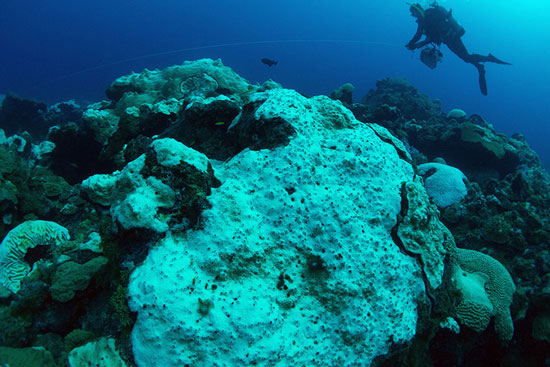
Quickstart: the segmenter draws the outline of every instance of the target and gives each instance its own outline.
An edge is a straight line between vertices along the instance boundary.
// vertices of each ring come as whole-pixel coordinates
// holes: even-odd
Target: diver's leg
[[[474,64],[476,67],[478,71],[479,75],[479,84],[481,92],[483,95],[487,95],[488,93],[487,85],[485,75],[485,69],[483,64]]]
[[[482,62],[491,62],[499,64],[508,65],[512,65],[509,63],[501,60],[497,58],[491,54],[490,53],[486,56],[473,53],[475,54],[471,54],[468,56],[469,62],[476,64]]]
[[[475,61],[471,60],[471,56],[468,52],[465,46],[460,38],[456,38],[449,40],[445,43],[449,49],[465,62],[475,64]]]
[[[490,53],[486,56],[478,54],[469,54],[465,46],[460,38],[454,38],[446,43],[449,49],[464,61],[475,65],[484,62],[491,62],[499,64],[508,65],[512,65],[509,63],[501,60],[497,58]]]
[[[469,54],[461,39],[459,38],[455,38],[450,42],[446,43],[449,49],[464,61],[472,64],[477,68],[479,76],[479,84],[482,95],[487,95],[488,93],[487,85],[485,75],[485,68],[476,57],[482,55]]]
[[[491,62],[499,64],[508,65],[512,65],[512,64],[501,60],[497,58],[490,53],[489,54],[486,58],[487,58],[486,62]]]

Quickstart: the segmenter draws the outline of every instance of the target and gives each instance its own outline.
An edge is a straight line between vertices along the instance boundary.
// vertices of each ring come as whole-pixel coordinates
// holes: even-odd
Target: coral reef
[[[522,135],[504,136],[480,116],[455,109],[444,114],[440,105],[401,78],[385,78],[357,104],[351,100],[352,85],[344,85],[329,96],[307,98],[272,81],[254,86],[217,60],[204,59],[158,70],[147,70],[118,78],[106,90],[107,99],[82,109],[70,101],[52,106],[7,96],[0,111],[0,160],[0,232],[5,238],[0,247],[2,281],[8,289],[0,287],[0,361],[11,365],[80,366],[93,364],[109,366],[227,365],[388,366],[511,365],[543,365],[548,356],[550,300],[550,179]],[[57,241],[58,246],[35,246]]]
[[[337,100],[339,100],[343,103],[347,105],[351,105],[353,102],[353,97],[352,97],[354,90],[355,89],[353,85],[349,83],[347,83],[336,89],[330,94],[330,98]]]
[[[550,224],[547,219],[550,214],[550,179],[535,153],[520,134],[515,134],[510,137],[497,133],[494,127],[477,114],[442,113],[437,101],[431,101],[402,79],[387,79],[377,84],[377,89],[371,90],[363,100],[365,104],[354,104],[351,108],[357,118],[368,123],[374,122],[386,127],[408,147],[414,162],[419,166],[431,160],[442,158],[450,165],[461,170],[468,179],[466,183],[467,193],[461,201],[440,209],[442,221],[451,232],[458,247],[480,251],[498,260],[508,271],[512,277],[517,289],[510,308],[517,335],[532,335],[533,319],[547,311],[550,298],[550,258],[545,248],[550,242]],[[495,364],[495,353],[503,360],[511,355],[521,355],[525,363],[531,363],[534,358],[541,364],[548,356],[540,342],[528,338],[518,339],[516,345],[507,350],[493,351],[502,347],[492,345],[491,332],[485,331],[474,340],[469,340],[440,331],[433,334],[431,354],[434,360],[441,358],[449,364],[461,360],[469,365]],[[438,350],[450,351],[457,342],[464,346],[460,354],[442,356]],[[468,351],[480,343],[487,346],[486,353],[476,349],[476,358],[467,358]],[[484,277],[470,276],[469,278],[483,284]],[[500,334],[506,339],[509,333],[504,331]]]
[[[82,108],[73,101],[58,103],[49,107],[43,102],[22,98],[9,93],[1,100],[0,109],[0,125],[8,135],[19,134],[26,132],[30,134],[34,138],[40,140],[44,139],[50,127],[56,125],[63,125],[69,122],[78,122],[82,114]]]

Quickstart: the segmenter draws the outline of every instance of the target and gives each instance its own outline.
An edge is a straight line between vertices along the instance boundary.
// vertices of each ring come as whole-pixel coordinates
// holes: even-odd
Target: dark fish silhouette
[[[270,67],[274,65],[277,65],[278,61],[267,58],[262,58],[261,61],[264,64],[269,66]]]

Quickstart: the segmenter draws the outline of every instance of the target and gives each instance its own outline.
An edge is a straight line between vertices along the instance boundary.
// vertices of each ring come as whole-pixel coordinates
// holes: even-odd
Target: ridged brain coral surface
[[[491,319],[494,315],[494,308],[489,298],[485,289],[485,284],[489,281],[489,277],[482,273],[470,273],[463,270],[457,264],[453,268],[453,279],[456,287],[460,294],[459,302],[456,306],[456,314],[461,323],[469,327],[478,332],[484,331],[487,327]]]
[[[456,253],[458,265],[465,271],[471,273],[475,273],[479,272],[484,274],[489,278],[484,285],[485,291],[494,309],[495,327],[497,334],[502,341],[508,341],[512,339],[514,330],[513,323],[510,312],[510,307],[516,288],[510,275],[504,266],[497,260],[487,255],[477,251],[458,248]],[[485,323],[486,314],[480,314],[479,323]],[[471,308],[471,317],[479,313],[479,309]],[[470,312],[467,310],[462,310],[462,312]],[[480,327],[478,329],[485,329]]]
[[[33,248],[38,245],[44,245],[57,244],[70,238],[68,230],[64,227],[54,222],[38,220],[24,222],[12,229],[6,236],[0,245],[0,284],[13,292],[17,292],[20,288],[21,281],[27,275],[30,270],[30,266],[24,261],[25,254],[29,248]]]
[[[491,306],[489,307],[485,304],[476,303],[466,299],[460,302],[456,307],[456,313],[458,318],[462,324],[467,326],[477,332],[481,332],[485,330],[489,324],[492,316],[493,316],[493,307]]]
[[[263,102],[256,114],[266,118],[280,116],[293,125],[297,132],[287,145],[270,150],[245,150],[227,162],[214,165],[215,176],[223,183],[208,198],[212,208],[203,212],[200,229],[181,235],[168,236],[150,251],[145,262],[132,273],[129,287],[130,307],[139,314],[132,335],[133,352],[139,367],[186,365],[203,366],[368,366],[376,356],[386,354],[393,342],[405,342],[414,337],[417,319],[417,299],[424,294],[421,270],[415,260],[401,252],[390,236],[401,206],[400,188],[403,181],[412,180],[414,173],[410,164],[400,159],[392,145],[382,142],[367,126],[357,122],[341,104],[322,97],[307,99],[290,90],[274,90],[252,97]]]

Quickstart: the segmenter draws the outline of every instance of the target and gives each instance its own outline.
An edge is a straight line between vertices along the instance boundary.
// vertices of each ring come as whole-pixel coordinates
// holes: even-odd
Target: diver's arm
[[[427,38],[422,41],[415,44],[413,49],[420,48],[424,46],[433,42],[431,39]]]
[[[422,47],[433,42],[431,39],[427,38],[422,41],[414,43],[409,42],[406,46],[409,50],[414,50]]]
[[[421,24],[419,22],[418,25],[417,30],[416,32],[412,39],[404,46],[413,51],[415,48],[419,48],[416,46],[416,42],[422,37],[423,32],[423,28]]]

